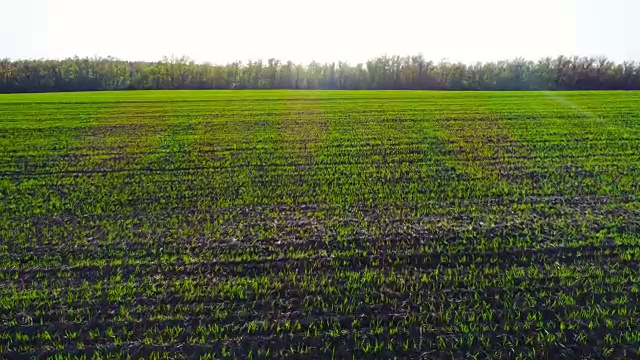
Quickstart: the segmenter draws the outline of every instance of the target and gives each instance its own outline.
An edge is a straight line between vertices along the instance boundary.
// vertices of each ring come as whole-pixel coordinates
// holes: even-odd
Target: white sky
[[[164,55],[186,55],[197,61],[221,63],[237,60],[276,58],[300,62],[345,60],[353,63],[362,62],[377,55],[409,55],[423,53],[427,59],[471,62],[513,58],[519,56],[534,60],[547,55],[605,55],[616,61],[640,59],[640,0],[316,0],[0,0],[0,58],[60,58],[72,56],[110,55],[129,60],[158,60]]]

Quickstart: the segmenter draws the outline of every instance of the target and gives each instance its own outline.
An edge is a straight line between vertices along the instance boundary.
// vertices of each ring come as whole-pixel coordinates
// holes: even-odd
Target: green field
[[[640,355],[640,92],[205,91],[131,92],[0,95],[0,358],[154,358],[474,358],[632,358]]]

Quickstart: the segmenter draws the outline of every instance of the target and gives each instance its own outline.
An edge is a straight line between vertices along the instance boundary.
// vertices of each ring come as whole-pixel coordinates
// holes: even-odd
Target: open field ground
[[[330,91],[140,92],[0,95],[0,357],[117,358],[264,358],[487,358],[632,358],[640,355],[640,92],[457,92]]]

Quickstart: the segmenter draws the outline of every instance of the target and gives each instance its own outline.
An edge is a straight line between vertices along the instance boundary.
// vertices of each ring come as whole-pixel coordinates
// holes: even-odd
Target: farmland
[[[81,359],[156,358],[514,358],[625,358],[640,356],[640,180],[640,92],[211,91],[143,91],[80,93],[0,95],[0,357]]]

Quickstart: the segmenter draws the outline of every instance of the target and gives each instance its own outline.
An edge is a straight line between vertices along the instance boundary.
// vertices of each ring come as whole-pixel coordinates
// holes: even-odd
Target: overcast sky
[[[616,61],[640,60],[640,0],[326,0],[31,0],[0,0],[3,14],[0,24],[0,58],[60,58],[72,56],[113,56],[128,60],[158,60],[164,55],[186,55],[198,61],[221,63],[237,60],[276,58],[301,62],[345,60],[356,64],[377,55],[408,55],[422,53],[429,59],[471,62],[522,57],[534,59],[550,55],[605,55]]]

